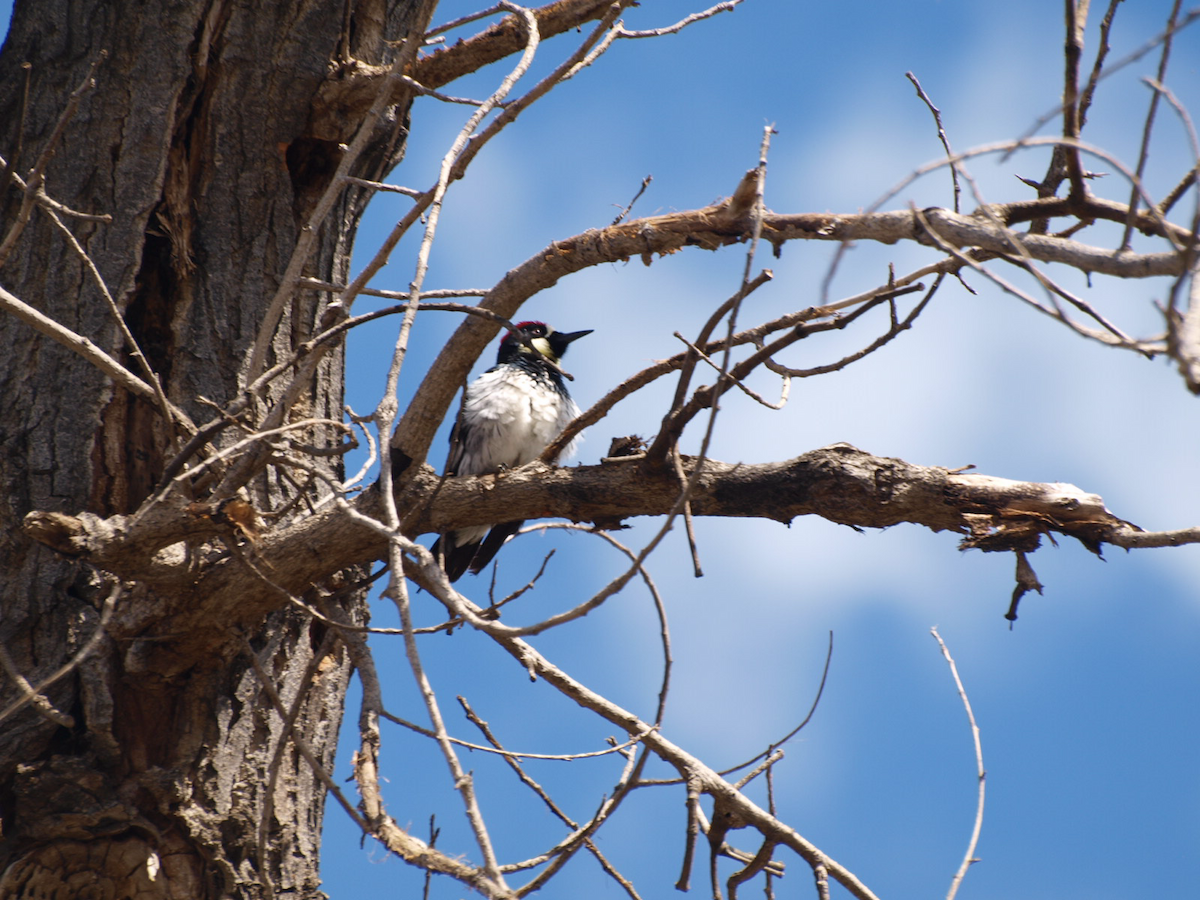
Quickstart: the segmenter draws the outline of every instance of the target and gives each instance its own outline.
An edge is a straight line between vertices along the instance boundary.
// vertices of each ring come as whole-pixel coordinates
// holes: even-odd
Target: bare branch
[[[1168,309],[1168,318],[1169,328],[1168,335],[1170,356],[1176,361],[1188,387],[1194,394],[1200,394],[1200,264],[1192,270],[1188,303],[1185,311],[1180,313],[1173,309]]]
[[[293,733],[291,737],[297,750],[302,756],[325,786],[351,818],[362,827],[364,831],[369,831],[369,826],[345,796],[341,789],[318,759],[308,744]],[[289,712],[246,638],[242,634],[241,639],[244,653],[258,677],[259,682],[273,707],[284,722],[289,721]]]
[[[653,602],[659,623],[659,634],[663,657],[663,672],[659,692],[655,724],[660,725],[665,714],[673,664],[670,635],[665,604],[661,594],[648,569],[641,565],[639,572]],[[633,562],[637,560],[637,555],[633,550],[616,539],[610,532],[589,527],[576,523],[540,523],[530,528],[523,529],[521,533],[526,531],[560,529],[582,531],[603,539]]]
[[[1099,31],[1099,47],[1093,65],[1092,71],[1084,88],[1080,95],[1078,107],[1079,126],[1081,131],[1085,124],[1088,112],[1091,106],[1100,77],[1104,70],[1104,63],[1111,48],[1109,37],[1114,17],[1121,0],[1110,0],[1109,5],[1102,19]]]
[[[1179,33],[1200,19],[1200,8],[1190,10],[1174,27],[1167,29],[1148,40],[1141,46],[1108,68],[1095,79],[1096,83],[1107,79],[1143,57],[1170,37]],[[1016,143],[1021,146],[1048,122],[1063,113],[1063,107],[1060,105],[1039,116]]]
[[[612,745],[602,750],[563,754],[549,754],[505,749],[499,744],[494,742],[491,746],[479,744],[450,736],[448,740],[452,743],[470,750],[493,754],[503,757],[510,763],[528,759],[569,762],[585,759],[592,759],[621,753],[641,742],[644,734],[632,737],[624,743]],[[438,733],[384,710],[380,714],[390,721],[422,736],[436,740]],[[489,741],[493,740],[484,723],[476,717],[463,697],[459,696],[458,701],[464,708],[470,721],[483,730]],[[367,630],[360,627],[352,630],[361,631]],[[402,634],[402,630],[394,630],[393,633]]]
[[[945,643],[935,627],[931,631],[949,667],[969,722],[974,743],[978,782],[978,798],[976,815],[972,832],[964,858],[951,883],[946,900],[953,900],[969,867],[978,860],[974,856],[982,826],[984,809],[986,772],[984,768],[979,728],[976,722],[970,702],[960,677],[955,663]]]
[[[420,692],[438,744],[449,770],[454,788],[460,795],[466,815],[483,859],[482,876],[500,894],[508,891],[488,830],[478,803],[472,774],[464,770],[452,746],[434,690],[424,671],[414,637],[409,596],[404,570],[400,540],[395,538],[389,542],[389,568],[392,576],[386,595],[390,596],[399,611],[404,633],[405,649],[414,680]]]
[[[879,528],[907,522],[963,535],[962,547],[992,551],[1035,550],[1044,535],[1061,533],[1098,552],[1104,543],[1130,548],[1200,543],[1200,528],[1148,534],[1107,511],[1101,498],[1071,485],[1020,482],[875,457],[842,443],[783,462],[754,465],[708,461],[689,498],[695,515],[767,517],[781,521],[808,514],[863,528]],[[171,638],[143,647],[146,663],[164,671],[223,645],[230,627],[252,623],[287,601],[239,568],[220,566],[184,573],[157,552],[165,546],[205,535],[223,534],[223,528],[209,519],[165,507],[138,518],[32,512],[25,519],[25,534],[61,552],[85,558],[100,567],[166,590],[184,578],[190,592],[204,592],[205,606],[171,611]],[[503,477],[442,479],[423,468],[399,497],[409,533],[442,532],[471,525],[556,515],[578,520],[613,521],[636,515],[662,515],[678,509],[679,491],[675,474],[644,469],[634,463],[552,469],[530,464]],[[381,498],[371,490],[350,505],[344,501],[290,527],[261,535],[256,555],[286,591],[302,591],[334,571],[386,555],[390,530],[380,524]],[[520,631],[482,617],[452,591],[432,556],[422,546],[406,544],[406,553],[419,561],[430,590],[474,627],[497,638],[513,638]],[[622,576],[605,590],[616,590],[627,578]],[[683,456],[685,472],[693,464]]]
[[[68,244],[81,259],[87,271],[103,297],[117,327],[130,354],[138,363],[146,380],[153,389],[155,399],[168,422],[178,425],[194,435],[196,429],[189,418],[170,403],[162,387],[160,379],[141,350],[96,265],[87,252],[74,235],[63,223],[54,210],[47,210],[47,214],[53,223],[63,234]],[[167,431],[170,446],[175,452],[179,450],[178,436],[174,427],[169,427]]]
[[[1090,0],[1064,0],[1066,31],[1064,54],[1065,67],[1062,110],[1063,114],[1062,134],[1068,143],[1056,147],[1056,161],[1061,146],[1061,160],[1070,183],[1070,197],[1082,198],[1086,193],[1083,171],[1076,143],[1080,137],[1081,125],[1079,109],[1078,76],[1088,9]]]
[[[347,175],[343,177],[346,183],[368,188],[377,191],[397,193],[414,198],[421,196],[422,192],[416,189],[375,181]],[[299,281],[302,286],[309,286],[315,279],[304,278]],[[368,290],[363,292],[370,293]]]
[[[1129,221],[1127,221],[1120,246],[1121,251],[1129,247],[1133,229],[1133,219],[1137,211],[1139,196],[1137,186],[1142,183],[1149,152],[1149,145],[1161,92],[1155,90],[1152,94],[1144,125],[1135,173],[1135,187],[1131,194],[1129,202]],[[1174,0],[1163,42],[1155,81],[1160,84],[1164,82],[1176,25],[1182,0]]]
[[[414,68],[413,77],[422,84],[434,88],[440,87],[466,74],[477,70],[508,55],[521,51],[525,45],[525,30],[516,17],[508,16],[478,35],[436,51],[418,61]],[[559,0],[533,10],[539,34],[545,39],[579,27],[587,22],[603,18],[610,10],[614,0]],[[438,27],[427,34],[434,35],[498,11],[501,7],[495,6],[481,14],[475,14]],[[630,6],[631,0],[620,0],[618,5],[623,8]]]
[[[455,167],[469,160],[467,149],[469,140],[485,117],[504,99],[532,64],[539,40],[536,18],[530,11],[502,0],[502,6],[520,14],[526,35],[526,45],[521,58],[488,99],[469,117],[442,160],[437,183],[417,204],[418,209],[429,209],[406,310],[397,338],[383,398],[374,415],[381,434],[391,435],[398,408],[397,385],[414,321],[445,194],[454,176]],[[411,215],[401,221],[372,260],[341,296],[340,303],[347,309],[358,291],[383,264],[411,220]],[[381,444],[381,485],[388,528],[398,529],[399,523],[392,486],[391,444],[384,440]],[[469,786],[456,776],[456,784],[462,784],[462,792],[490,875],[498,878],[499,874],[481,818],[472,812],[474,800]],[[396,602],[406,607],[407,597],[399,555],[393,545],[389,552],[389,562],[394,566],[392,588],[397,591]],[[411,625],[406,623],[406,645],[415,676],[421,678],[411,637]],[[432,691],[425,691],[425,695],[435,726],[440,727],[436,709],[431,703]],[[447,742],[440,740],[452,770],[456,768],[457,762]]]
[[[253,381],[264,367],[268,349],[273,338],[285,305],[290,299],[312,253],[319,230],[346,185],[346,178],[374,135],[376,127],[386,109],[394,103],[390,83],[399,81],[404,70],[412,65],[420,46],[415,34],[410,34],[388,73],[369,110],[365,113],[355,136],[342,155],[337,168],[326,189],[315,205],[306,225],[301,230],[287,267],[276,292],[263,316],[263,320],[247,366],[247,381]]]
[[[651,175],[647,175],[642,181],[639,189],[626,207],[625,206],[611,224],[616,225],[626,218],[639,198],[642,196],[653,179]]]
[[[123,388],[152,402],[157,402],[158,395],[154,387],[139,378],[88,338],[77,334],[24,302],[0,286],[0,307],[11,313],[41,333],[85,359]],[[172,407],[172,414],[178,416],[180,421],[186,421],[186,416]]]
[[[609,813],[607,801],[583,830],[553,800],[541,785],[532,779],[520,764],[518,755],[504,750],[488,724],[478,716],[463,697],[459,696],[458,700],[470,721],[477,726],[491,744],[495,751],[503,754],[507,763],[517,776],[547,807],[562,822],[578,833],[571,842],[564,842],[544,855],[543,859],[555,858],[564,862],[569,857],[571,848],[583,844],[606,872],[611,877],[635,900],[639,900],[639,896],[631,883],[621,875],[590,838]],[[620,747],[627,748],[637,741],[630,741]],[[516,866],[505,866],[506,870],[516,870]],[[615,747],[606,752],[617,751]]]
[[[26,225],[41,192],[45,170],[59,149],[59,144],[68,124],[74,116],[84,95],[95,87],[95,72],[108,55],[108,51],[101,50],[93,61],[86,76],[70,95],[49,137],[23,185],[23,195],[21,205],[8,232],[0,243],[0,268],[2,268],[15,246]],[[9,172],[16,180],[17,172]]]
[[[373,835],[389,850],[407,861],[420,865],[428,871],[449,875],[478,890],[486,897],[498,896],[493,883],[482,875],[479,870],[440,852],[397,826],[394,820],[385,813],[379,788],[378,765],[378,752],[381,741],[377,720],[383,707],[378,675],[363,636],[347,629],[341,633],[362,682],[363,694],[359,723],[361,743],[354,760],[354,773],[362,801],[362,814],[335,791],[335,795],[348,814],[365,833]],[[349,625],[344,613],[333,604],[325,609],[329,616]]]
[[[941,120],[941,112],[933,103],[912,71],[904,73],[914,86],[918,95],[930,111],[934,119],[938,136],[948,159],[953,160],[954,156]],[[950,168],[952,180],[955,212],[960,212],[960,198],[961,190],[958,180],[958,172],[957,165],[951,161]]]
[[[1114,255],[1111,250],[1053,236],[1014,233],[985,219],[935,208],[922,211],[920,218],[912,210],[845,215],[823,214],[763,214],[763,237],[777,247],[790,240],[856,241],[867,240],[888,243],[909,240],[937,246],[938,242],[922,224],[922,217],[942,239],[959,248],[974,247],[986,252],[1011,253],[1014,238],[1032,260],[1062,263],[1092,273],[1134,278],[1181,275],[1187,269],[1180,252]],[[587,232],[552,244],[512,270],[487,294],[480,306],[510,318],[527,298],[572,273],[606,262],[625,261],[638,256],[649,264],[655,255],[666,255],[690,246],[712,249],[746,240],[753,224],[749,217],[730,215],[734,209],[728,201],[701,209],[649,217]],[[424,460],[435,432],[475,359],[495,333],[494,329],[467,322],[434,362],[397,429],[396,442],[410,460]],[[1127,208],[1086,198],[1087,214],[1124,221]],[[1147,219],[1147,226],[1171,234],[1174,240],[1193,241],[1186,230]],[[957,154],[956,160],[1012,148],[1010,141]],[[942,160],[921,169],[889,191],[895,193],[919,176],[948,163]],[[1026,142],[1029,147],[1064,141],[1060,138],[1033,138]],[[1102,155],[1098,149],[1081,143],[1079,148]],[[959,262],[940,271],[955,270]]]
[[[621,30],[618,37],[634,39],[656,37],[677,33],[693,23],[709,18],[723,12],[732,11],[743,0],[726,0],[705,10],[691,14],[672,25],[659,28],[636,31]]]

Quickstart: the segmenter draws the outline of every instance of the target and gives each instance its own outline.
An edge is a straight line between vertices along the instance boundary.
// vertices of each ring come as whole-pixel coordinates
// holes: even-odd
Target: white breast
[[[512,468],[533,461],[579,412],[579,408],[571,399],[556,391],[548,390],[531,375],[519,369],[504,367],[484,374],[468,387],[462,413],[472,426],[465,433],[457,474],[483,474],[504,467]],[[578,437],[567,446],[559,459],[572,456],[578,443]]]

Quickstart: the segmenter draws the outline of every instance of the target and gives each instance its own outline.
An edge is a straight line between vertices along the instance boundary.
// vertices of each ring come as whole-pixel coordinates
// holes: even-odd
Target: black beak
[[[592,329],[570,333],[553,332],[548,336],[548,340],[553,356],[553,361],[557,362],[565,353],[571,342],[592,333]]]

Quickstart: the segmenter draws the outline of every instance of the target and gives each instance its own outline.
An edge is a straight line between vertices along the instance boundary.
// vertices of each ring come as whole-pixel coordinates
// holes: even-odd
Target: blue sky
[[[937,625],[955,655],[981,727],[989,794],[982,838],[960,896],[976,898],[1186,894],[1200,879],[1200,778],[1193,769],[1200,719],[1200,551],[1107,552],[1103,563],[1077,545],[1046,546],[1032,558],[1046,595],[1027,597],[1013,631],[1002,617],[1012,586],[1012,557],[958,552],[954,536],[908,527],[863,534],[816,519],[792,523],[702,521],[696,526],[706,577],[693,579],[678,531],[655,558],[653,572],[668,602],[675,665],[666,734],[719,768],[750,757],[799,721],[812,699],[830,630],[836,642],[829,684],[815,719],[789,747],[775,779],[781,815],[885,898],[943,894],[967,844],[975,806],[974,756],[965,717],[929,627]],[[1057,4],[928,2],[812,4],[749,0],[735,11],[658,41],[626,42],[528,114],[485,153],[448,201],[428,286],[487,286],[553,240],[608,223],[648,173],[655,177],[635,214],[693,208],[728,193],[755,160],[763,126],[774,122],[766,203],[777,212],[859,211],[940,150],[929,115],[903,74],[912,69],[939,107],[956,149],[1016,137],[1056,103],[1061,83],[1062,16]],[[969,275],[978,297],[948,285],[911,334],[848,371],[795,384],[788,409],[775,414],[738,397],[726,402],[713,452],[721,460],[767,461],[841,440],[882,455],[1020,479],[1070,482],[1103,495],[1112,511],[1154,530],[1196,524],[1197,405],[1169,366],[1091,345]],[[532,299],[523,312],[564,329],[596,328],[567,358],[582,406],[649,361],[678,351],[671,332],[693,333],[711,308],[735,290],[745,257],[741,248],[589,269]],[[463,692],[515,748],[583,751],[608,733],[526,680],[482,641],[462,635],[428,641],[426,661],[446,699]],[[649,717],[661,669],[655,621],[645,592],[633,591],[538,644],[550,658]],[[660,787],[632,798],[598,843],[647,897],[669,896],[683,853],[683,792]],[[423,835],[436,810],[445,848],[472,851],[443,769],[422,741],[393,735],[391,814]],[[576,602],[612,574],[619,560],[570,536],[526,539],[505,549],[502,572],[521,584],[550,545],[561,547],[537,599],[511,617],[520,622]],[[533,854],[561,834],[513,780],[477,754],[469,758],[510,859]],[[415,873],[375,849],[364,867],[355,836],[330,813],[325,886],[336,897],[377,889],[408,897],[420,885]],[[1136,79],[1155,70],[1153,55],[1102,86],[1088,136],[1131,164],[1149,92]],[[833,248],[791,245],[770,266],[777,278],[748,303],[742,322],[813,304]],[[424,188],[465,112],[427,102],[414,111],[413,141],[394,181]],[[1165,286],[1062,277],[1130,329],[1150,333]],[[857,247],[842,267],[831,294],[846,297],[931,259],[920,247]],[[613,435],[654,432],[665,402],[666,386],[619,408],[589,435],[578,460],[594,463]],[[582,817],[617,777],[613,763],[534,766]],[[377,402],[396,325],[356,336],[351,392],[363,409]],[[989,201],[1028,197],[1014,175],[1041,177],[1048,153],[1034,150],[1005,163],[983,157],[969,167]],[[1187,144],[1174,117],[1161,114],[1149,185],[1161,195],[1188,166]],[[1114,60],[1162,29],[1169,3],[1125,4],[1117,14]],[[622,896],[589,859],[579,858],[547,897]],[[1198,38],[1194,31],[1178,40],[1170,83],[1196,109]],[[944,170],[907,188],[885,208],[952,203]],[[793,364],[832,360],[863,342],[861,333],[804,343]],[[625,17],[631,28],[668,24],[697,7],[675,2],[646,4]],[[396,704],[419,716],[397,647],[379,654],[395,661]],[[403,290],[412,274],[412,251],[396,253],[381,286]],[[792,858],[780,896],[803,896],[812,888],[802,863]],[[432,355],[455,322],[430,320],[418,341]],[[483,95],[499,75],[493,69],[454,93]],[[569,52],[569,37],[543,45],[546,67]],[[620,537],[635,547],[658,523],[640,523]],[[424,369],[418,356],[404,379],[411,389]],[[390,225],[404,201],[375,210]],[[433,897],[461,896],[458,886],[435,885]],[[406,763],[429,760],[418,784]],[[442,21],[470,7],[442,5]]]
[[[1065,540],[1031,557],[1046,595],[1025,597],[1015,629],[1002,618],[1012,587],[1012,557],[958,552],[955,537],[908,526],[861,534],[819,519],[696,523],[706,577],[694,580],[678,528],[651,563],[668,607],[675,663],[665,734],[718,769],[751,757],[794,726],[810,706],[831,630],[836,644],[826,693],[812,722],[788,747],[774,778],[779,815],[886,898],[943,895],[965,849],[975,810],[975,764],[967,721],[929,627],[936,625],[955,656],[981,728],[989,797],[981,840],[962,898],[1187,896],[1200,881],[1200,777],[1194,764],[1200,735],[1200,548],[1092,554]],[[653,178],[634,215],[697,207],[729,193],[756,158],[764,124],[774,124],[766,198],[776,212],[857,212],[918,166],[942,155],[931,120],[903,73],[913,70],[938,106],[956,150],[1012,138],[1057,103],[1061,82],[1061,6],[1042,2],[807,3],[748,0],[734,11],[659,40],[621,42],[593,67],[546,98],[486,150],[448,199],[426,287],[486,287],[552,241],[608,223],[650,173]],[[1197,404],[1170,365],[1094,346],[969,275],[978,297],[948,284],[910,334],[845,372],[795,383],[788,408],[773,413],[737,396],[725,401],[712,454],[727,461],[776,461],[840,440],[883,455],[1017,479],[1070,482],[1103,496],[1112,512],[1155,531],[1200,523]],[[522,313],[565,330],[596,329],[566,360],[582,407],[652,360],[678,352],[673,330],[688,334],[739,285],[744,249],[734,248],[590,269],[533,298]],[[596,750],[613,730],[573,710],[474,634],[425,638],[421,650],[454,735],[476,739],[452,698],[462,693],[512,748],[548,753]],[[553,662],[645,717],[652,717],[661,667],[656,620],[645,592],[633,587],[585,619],[534,641]],[[647,898],[671,895],[681,859],[685,821],[682,790],[662,787],[636,793],[598,836],[599,845]],[[388,729],[383,754],[389,813],[423,837],[435,812],[444,851],[477,859],[444,764],[426,740]],[[523,623],[580,601],[615,572],[621,560],[579,535],[527,536],[501,553],[503,583],[523,584],[552,545],[560,548],[542,584],[505,618]],[[367,844],[334,804],[327,810],[325,888],[332,897],[419,896],[421,874]],[[533,856],[563,833],[494,759],[466,754],[504,861]],[[1102,85],[1085,137],[1132,165],[1157,57],[1152,54]],[[833,247],[808,243],[758,260],[777,274],[742,310],[744,324],[816,303]],[[391,180],[424,189],[467,112],[426,99],[415,107],[408,156]],[[1152,333],[1166,283],[1110,282],[1054,273],[1133,332]],[[361,414],[379,402],[398,322],[385,319],[353,336],[347,399]],[[530,763],[530,770],[578,818],[586,817],[618,777],[615,762]],[[831,297],[849,296],[933,259],[917,246],[860,246],[842,264]],[[577,461],[594,464],[613,435],[654,433],[669,389],[665,384],[621,406],[589,434]],[[969,165],[989,201],[1029,197],[1014,175],[1041,177],[1048,152],[1035,149],[1005,162],[986,156]],[[1161,109],[1147,185],[1160,196],[1191,163],[1177,119]],[[421,711],[397,638],[374,643],[391,710],[420,721]],[[1162,28],[1170,3],[1145,0],[1119,8],[1112,59],[1120,58]],[[410,393],[457,320],[437,313],[419,321],[400,389]],[[1200,109],[1200,31],[1178,38],[1168,82],[1193,112]],[[543,897],[623,897],[582,854]],[[862,331],[801,342],[790,364],[831,361],[864,342]],[[884,207],[951,205],[944,170],[908,187]],[[403,198],[380,197],[359,237],[362,259],[406,207]],[[699,6],[664,0],[628,12],[629,28],[664,26]],[[404,241],[375,286],[403,290],[412,276],[415,241]],[[783,853],[789,872],[778,895],[803,897],[812,887],[804,863]],[[508,68],[505,62],[448,89],[482,97]],[[538,65],[543,72],[572,50],[575,34],[544,43]],[[358,696],[351,697],[337,781],[348,777]],[[636,547],[658,524],[648,520],[619,535]],[[1128,190],[1111,174],[1094,189],[1120,199]],[[462,897],[459,885],[434,880],[432,898]],[[423,624],[441,617],[423,594],[414,601]],[[376,601],[374,625],[396,624],[386,601]],[[438,22],[475,7],[443,2]],[[706,892],[703,866],[696,868],[692,890]],[[684,453],[698,447],[699,431],[685,435]],[[1093,22],[1084,58],[1097,47]],[[1112,240],[1100,227],[1083,239]]]

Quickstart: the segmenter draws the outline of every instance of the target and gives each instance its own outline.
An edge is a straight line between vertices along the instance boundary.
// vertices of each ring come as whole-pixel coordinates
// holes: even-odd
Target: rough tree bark
[[[222,405],[234,397],[250,346],[302,228],[356,125],[352,106],[325,99],[354,77],[357,65],[389,65],[398,39],[423,31],[434,4],[420,0],[232,4],[218,0],[159,3],[40,0],[18,4],[0,62],[0,152],[10,164],[0,175],[3,232],[23,215],[12,173],[26,174],[48,148],[55,152],[44,173],[49,194],[78,211],[112,216],[109,223],[67,220],[105,280],[169,399],[194,420],[212,417],[201,397]],[[317,896],[319,840],[325,790],[289,739],[248,658],[249,647],[279,686],[285,706],[301,697],[291,728],[329,764],[333,757],[350,663],[317,624],[284,609],[250,631],[164,673],[147,666],[139,640],[105,640],[80,669],[45,689],[53,711],[28,706],[0,728],[0,895],[10,897],[117,896],[196,898],[231,896]],[[88,363],[9,316],[0,316],[0,598],[0,638],[14,668],[36,685],[70,658],[96,629],[102,603],[113,589],[82,566],[22,537],[19,523],[29,509],[120,513],[133,511],[158,481],[174,440],[154,404],[118,388]],[[4,286],[134,368],[110,310],[79,259],[46,215],[35,212],[3,269]],[[363,193],[349,191],[322,230],[307,275],[343,280]],[[378,127],[355,175],[376,178],[393,162],[405,136],[402,105]],[[328,354],[303,406],[311,415],[340,417],[342,365],[337,351]],[[312,293],[287,308],[272,351],[286,352],[310,334],[322,295]],[[187,593],[171,597],[142,589],[116,598],[116,615],[130,625],[148,609],[190,604]],[[256,485],[263,501],[279,501],[283,485]],[[67,97],[85,84],[75,113],[64,116]],[[0,706],[19,696],[5,674]]]

